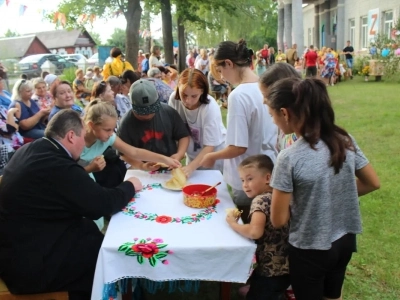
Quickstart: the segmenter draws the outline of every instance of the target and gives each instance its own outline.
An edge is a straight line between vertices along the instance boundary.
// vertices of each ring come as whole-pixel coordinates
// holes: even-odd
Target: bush
[[[357,56],[355,59],[353,67],[353,74],[356,74],[361,75],[363,71],[364,67],[369,65],[370,56]]]
[[[70,82],[72,84],[76,76],[75,75],[76,68],[72,67],[71,67],[63,70],[63,72],[60,76],[60,80],[64,80]]]

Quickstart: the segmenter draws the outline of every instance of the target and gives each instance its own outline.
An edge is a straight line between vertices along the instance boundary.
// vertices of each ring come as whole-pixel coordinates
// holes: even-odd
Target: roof
[[[6,38],[0,38],[0,57],[3,58],[19,58],[25,56],[29,48],[34,41],[35,39],[45,47],[41,41],[34,35],[25,35],[27,36],[22,36]]]
[[[96,44],[93,39],[90,35],[86,30],[78,29],[67,30],[63,29],[64,30],[57,30],[40,32],[34,33],[43,43],[46,47],[50,49],[70,47],[75,45],[81,33],[84,33],[94,45]]]

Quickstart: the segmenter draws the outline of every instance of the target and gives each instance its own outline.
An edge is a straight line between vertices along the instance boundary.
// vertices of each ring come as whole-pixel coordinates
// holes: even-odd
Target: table
[[[170,172],[161,173],[157,172],[150,173],[136,170],[128,170],[126,177],[136,176],[140,179],[144,187],[121,212],[114,215],[110,222],[98,256],[92,293],[92,300],[98,300],[109,297],[109,292],[103,294],[104,288],[110,288],[110,284],[128,278],[145,278],[158,283],[161,282],[181,280],[192,281],[213,281],[246,283],[252,267],[256,246],[253,241],[245,238],[233,231],[225,221],[226,214],[225,209],[235,207],[220,172],[212,170],[195,171],[189,179],[189,183],[202,183],[212,185],[220,181],[223,183],[218,188],[217,200],[214,205],[205,209],[194,209],[184,205],[182,192],[172,191],[162,188],[161,184],[171,178]]]

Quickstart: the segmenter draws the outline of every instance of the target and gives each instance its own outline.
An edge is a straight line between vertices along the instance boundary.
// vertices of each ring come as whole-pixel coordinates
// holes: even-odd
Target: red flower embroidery
[[[155,220],[156,222],[164,224],[169,223],[172,221],[172,218],[168,216],[162,215],[164,216],[157,216]]]
[[[141,243],[132,246],[132,249],[134,252],[141,253],[144,258],[150,258],[152,257],[159,252],[159,249],[158,249],[156,244],[154,243]]]

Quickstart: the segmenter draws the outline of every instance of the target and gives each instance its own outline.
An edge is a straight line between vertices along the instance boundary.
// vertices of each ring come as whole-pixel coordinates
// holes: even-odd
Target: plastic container
[[[210,185],[200,184],[194,184],[185,186],[182,190],[184,198],[184,204],[190,207],[195,208],[205,208],[213,205],[216,199],[217,193],[217,189],[213,188],[205,194],[200,196],[200,193],[211,187]]]

